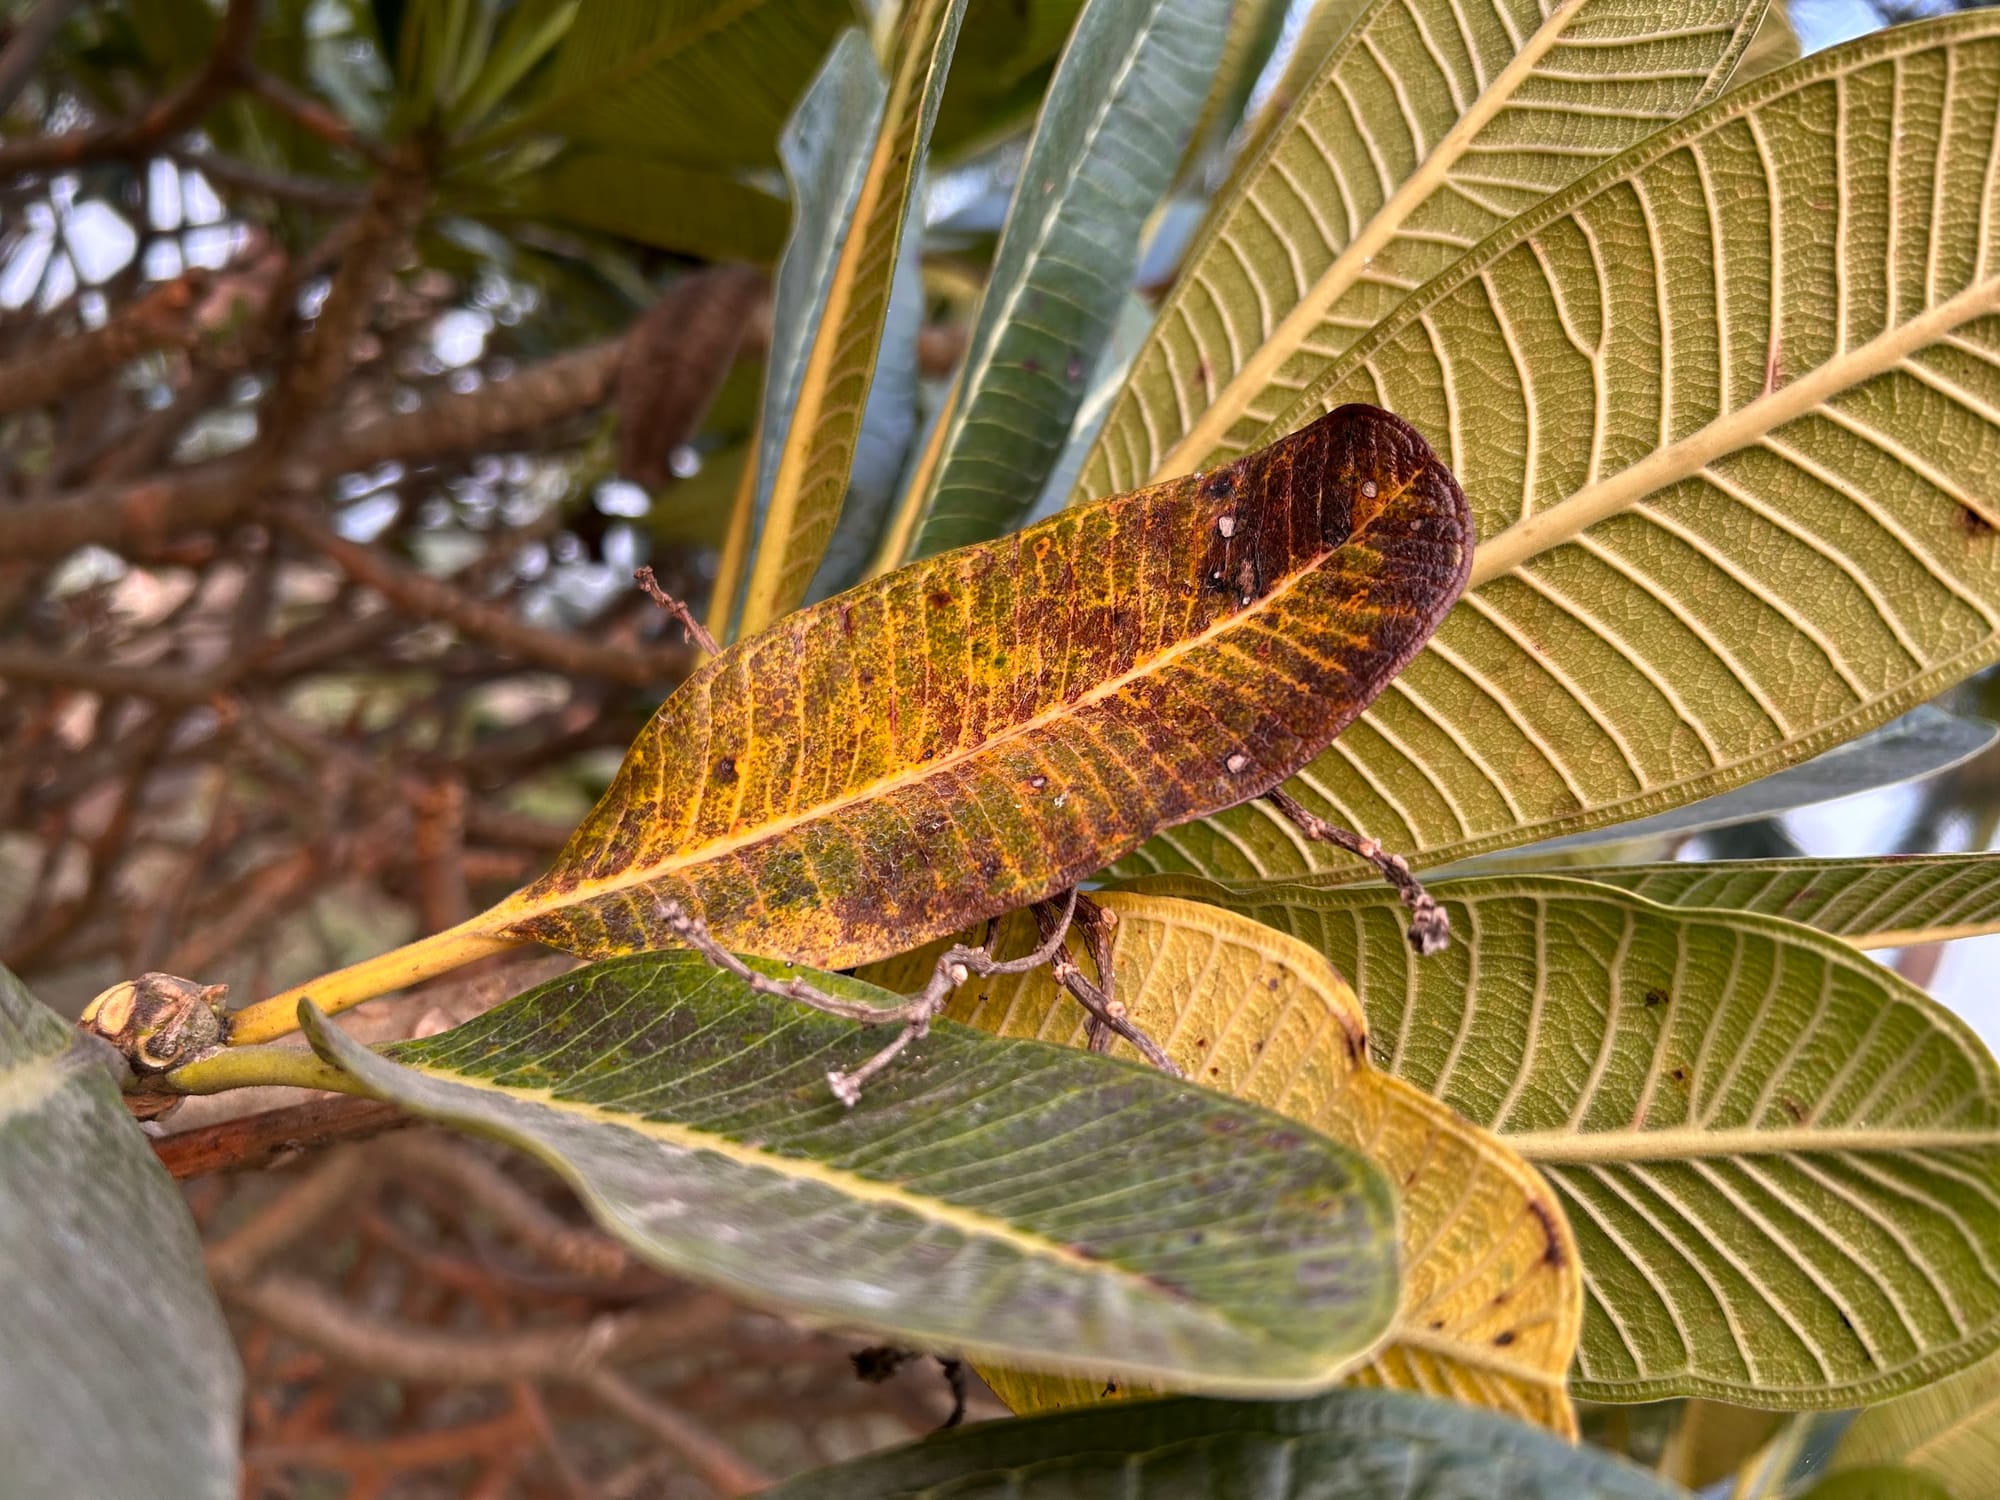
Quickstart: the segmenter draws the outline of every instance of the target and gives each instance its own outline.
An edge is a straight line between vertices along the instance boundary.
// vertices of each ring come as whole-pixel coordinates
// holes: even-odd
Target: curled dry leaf
[[[1214,905],[1111,891],[1095,898],[1116,918],[1115,991],[1136,1025],[1156,1039],[1193,1080],[1290,1115],[1371,1158],[1399,1188],[1403,1272],[1401,1305],[1391,1335],[1351,1380],[1422,1392],[1497,1410],[1575,1436],[1575,1416],[1564,1387],[1583,1319],[1583,1280],[1576,1247],[1553,1190],[1506,1145],[1409,1084],[1373,1069],[1367,1061],[1367,1020],[1352,990],[1321,954],[1294,938]],[[977,980],[962,990],[946,1014],[1001,1036],[1085,1045],[1085,1017],[1045,971]],[[1106,1381],[983,1368],[990,1385],[1019,1412],[1099,1400],[1107,1393]],[[928,956],[913,953],[870,968],[867,978],[893,989],[920,975]],[[1004,926],[996,953],[1024,952],[1035,936],[1024,918],[1014,917]]]
[[[1009,537],[925,560],[789,616],[771,631],[728,650],[685,682],[637,739],[613,784],[545,877],[464,925],[259,1005],[238,1020],[237,1042],[286,1032],[302,994],[330,1011],[525,940],[594,958],[673,945],[662,905],[677,901],[731,950],[841,969],[890,955],[1072,886],[1161,829],[1261,794],[1321,751],[1419,650],[1464,585],[1472,555],[1468,514],[1458,483],[1407,423],[1377,408],[1352,404],[1227,467],[1078,508]]]

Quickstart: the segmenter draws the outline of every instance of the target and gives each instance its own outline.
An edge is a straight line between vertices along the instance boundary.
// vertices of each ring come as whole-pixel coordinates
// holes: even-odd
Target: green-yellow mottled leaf
[[[1619,887],[1669,906],[1737,909],[1765,913],[1809,925],[1867,949],[1949,940],[2000,931],[2000,855],[1982,853],[1846,859],[1791,859],[1697,862],[1574,868],[1564,874]]]
[[[1356,394],[1395,406],[1463,467],[1481,538],[1470,591],[1413,670],[1291,788],[1304,803],[1413,857],[1440,862],[1649,814],[1743,784],[1862,733],[2000,656],[2000,519],[1990,479],[2000,461],[2000,176],[2000,14],[1983,11],[1882,31],[1736,89],[1517,220],[1397,309],[1262,430],[1277,434]],[[1259,811],[1243,810],[1153,845],[1128,869],[1192,869],[1223,878],[1353,873],[1353,862],[1308,849]]]
[[[1582,1399],[1636,1401],[1697,1394],[1762,1407],[1831,1408],[1890,1398],[1977,1360],[2000,1343],[2000,1068],[1963,1021],[1837,938],[1759,914],[1672,909],[1587,881],[1524,876],[1442,882],[1432,888],[1450,914],[1454,943],[1443,955],[1415,961],[1404,938],[1406,916],[1388,892],[1157,879],[1149,891],[1213,901],[1306,940],[1351,979],[1367,1010],[1374,1060],[1493,1132],[1556,1184],[1583,1253],[1586,1319],[1571,1391]]]
[[[237,1016],[238,1042],[287,1032],[301,995],[336,1009],[514,942],[538,941],[589,957],[674,945],[663,902],[678,902],[737,950],[844,968],[896,953],[1074,885],[1160,828],[1260,794],[1309,759],[1416,653],[1457,589],[1470,556],[1456,484],[1391,414],[1356,406],[1235,467],[1063,513],[1005,539],[930,558],[795,613],[770,632],[725,651],[686,680],[639,736],[612,785],[546,876],[463,925],[263,1002]]]
[[[1387,1392],[1343,1391],[1305,1403],[1226,1403],[1186,1399],[1127,1403],[960,1429],[831,1469],[814,1471],[766,1493],[769,1500],[1059,1500],[1117,1496],[1124,1500],[1186,1500],[1203,1495],[1229,1500],[1619,1500],[1686,1500],[1684,1493],[1601,1451],[1571,1445],[1523,1424],[1450,1403]]]
[[[1344,29],[1310,84],[1214,207],[1082,475],[1080,495],[1104,494],[1197,468],[1226,442],[1239,452],[1289,408],[1297,392],[1408,294],[1523,210],[1673,120],[1717,91],[1751,35],[1763,0],[1379,0]],[[1325,31],[1337,29],[1338,10],[1325,13]]]
[[[308,1005],[301,1020],[320,1055],[370,1092],[432,1119],[510,1140],[565,1174],[603,1225],[645,1258],[764,1306],[926,1347],[1121,1373],[1178,1387],[1267,1396],[1322,1388],[1363,1357],[1386,1329],[1395,1305],[1394,1197],[1367,1160],[1289,1120],[1133,1064],[938,1023],[849,1108],[834,1100],[826,1073],[855,1066],[882,1044],[882,1034],[755,990],[683,952],[612,961],[556,979],[447,1033],[370,1052]],[[856,980],[806,970],[807,980],[849,1002],[893,1004],[900,998]]]
[[[1442,1396],[1504,1412],[1574,1437],[1576,1421],[1564,1388],[1581,1320],[1582,1286],[1575,1243],[1547,1184],[1501,1144],[1420,1091],[1366,1063],[1366,1021],[1352,991],[1321,955],[1296,939],[1213,905],[1113,891],[1098,898],[1115,921],[1114,994],[1135,1022],[1195,1080],[1284,1113],[1368,1156],[1399,1187],[1403,1294],[1392,1336],[1351,1379]],[[977,980],[957,993],[947,1014],[994,1034],[1085,1046],[1084,1014],[1043,970]],[[990,1385],[1019,1412],[1100,1399],[1105,1380],[982,1369]],[[865,976],[892,989],[917,987],[936,958],[927,950],[870,967]],[[1039,936],[1024,913],[1003,924],[995,951],[1005,957],[1032,951]],[[1121,1041],[1112,1055],[1139,1056]]]

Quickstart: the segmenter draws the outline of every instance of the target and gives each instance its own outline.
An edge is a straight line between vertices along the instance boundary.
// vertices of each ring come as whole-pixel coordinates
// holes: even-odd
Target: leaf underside
[[[842,968],[895,953],[1069,887],[1162,828],[1259,794],[1297,769],[1340,731],[1417,651],[1462,584],[1471,549],[1458,485],[1404,422],[1375,408],[1354,405],[1233,466],[1067,512],[1005,539],[928,559],[804,610],[718,658],[686,682],[643,731],[610,789],[545,877],[471,923],[472,930],[596,957],[671,944],[659,903],[677,900],[736,950]]]
[[[1868,949],[2000,932],[2000,857],[1982,853],[1850,859],[1737,860],[1575,868],[1563,873],[1624,889],[1663,905],[1755,911],[1799,922]]]
[[[1750,913],[1671,909],[1583,880],[1525,876],[1442,882],[1432,888],[1451,916],[1454,944],[1444,955],[1415,962],[1403,937],[1404,914],[1387,892],[1278,885],[1227,887],[1178,877],[1144,882],[1150,891],[1212,901],[1302,938],[1351,978],[1367,1009],[1374,1060],[1497,1135],[1554,1182],[1582,1251],[1587,1304],[1572,1393],[1589,1400],[1644,1401],[1694,1394],[1768,1408],[1835,1408],[1888,1398],[1966,1366],[2000,1343],[2000,1067],[1960,1019],[1846,944],[1805,927]]]
[[[931,1496],[961,1500],[1062,1500],[1111,1495],[1130,1500],[1169,1500],[1198,1495],[1228,1496],[1232,1500],[1488,1500],[1675,1500],[1684,1493],[1597,1449],[1575,1447],[1526,1425],[1456,1405],[1393,1393],[1345,1391],[1307,1402],[1248,1404],[1180,1399],[1128,1403],[964,1428],[832,1469],[815,1471],[768,1492],[769,1500],[905,1500]]]
[[[833,1099],[825,1074],[858,1065],[884,1037],[789,1000],[772,1000],[684,951],[614,960],[557,979],[445,1034],[371,1053],[305,1004],[301,1019],[320,1054],[375,1094],[440,1122],[499,1136],[534,1153],[567,1177],[605,1227],[648,1260],[814,1322],[873,1330],[905,1344],[1001,1359],[1052,1350],[1072,1368],[1111,1369],[1176,1387],[1268,1396],[1322,1389],[1367,1352],[1389,1323],[1396,1296],[1393,1196],[1367,1160],[1292,1121],[1128,1063],[938,1023],[848,1109]],[[809,981],[848,1000],[889,1006],[897,998],[859,981],[806,970]]]
[[[202,1265],[200,1238],[182,1200],[120,1099],[115,1081],[78,1035],[0,968],[0,1309],[0,1448],[7,1469],[0,1487],[17,1500],[132,1494],[136,1475],[171,1475],[173,1495],[220,1498],[237,1494],[242,1367]]]
[[[2000,183],[1994,146],[2000,107],[2000,18],[1988,10],[1880,32],[1734,90],[1524,215],[1398,307],[1261,431],[1277,434],[1337,402],[1363,397],[1399,409],[1461,470],[1481,538],[1469,592],[1420,659],[1291,789],[1312,809],[1434,863],[1643,816],[1749,782],[1879,724],[2000,655],[2000,533],[1991,477],[2000,463]],[[1189,870],[1229,879],[1356,873],[1250,807],[1153,841],[1125,870]]]
[[[1296,939],[1212,905],[1111,891],[1095,898],[1115,918],[1114,993],[1133,1021],[1197,1081],[1287,1114],[1366,1155],[1398,1186],[1403,1253],[1401,1306],[1390,1339],[1350,1380],[1454,1398],[1575,1435],[1575,1419],[1565,1389],[1583,1310],[1576,1246],[1549,1186],[1501,1143],[1409,1084],[1366,1063],[1366,1020],[1353,992],[1319,953]],[[947,1014],[998,1035],[1085,1046],[1083,1014],[1044,970],[977,980],[959,991]],[[990,1385],[1019,1412],[1101,1400],[1106,1382],[982,1369]],[[892,989],[919,983],[930,957],[919,953],[873,966],[868,977]],[[1003,924],[995,951],[1003,956],[1030,951],[1036,940],[1032,922],[1018,916]],[[1112,1055],[1137,1056],[1121,1041]]]

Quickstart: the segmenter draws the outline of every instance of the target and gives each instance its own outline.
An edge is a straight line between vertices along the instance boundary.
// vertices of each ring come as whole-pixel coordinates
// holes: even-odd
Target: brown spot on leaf
[[[713,768],[713,779],[720,785],[733,785],[738,778],[736,762],[733,756],[723,756],[716,761]]]
[[[1506,1330],[1494,1336],[1492,1341],[1495,1346],[1506,1347],[1516,1342],[1517,1334],[1512,1330]]]
[[[1530,1211],[1535,1215],[1542,1230],[1545,1242],[1542,1258],[1543,1262],[1558,1269],[1567,1263],[1556,1211],[1538,1200],[1530,1199],[1529,1204]]]
[[[1647,989],[1644,996],[1644,1002],[1647,1008],[1653,1008],[1669,1004],[1670,997],[1665,990],[1656,987]]]
[[[1968,538],[1977,540],[1992,535],[1995,529],[1994,525],[1981,514],[1969,506],[1960,506],[1957,515],[1958,526]]]

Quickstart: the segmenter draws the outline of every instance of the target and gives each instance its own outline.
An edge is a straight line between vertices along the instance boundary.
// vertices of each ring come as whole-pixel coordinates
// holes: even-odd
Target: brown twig
[[[843,1000],[823,992],[802,978],[777,981],[755,970],[717,943],[701,920],[688,913],[678,902],[662,899],[655,910],[674,935],[713,964],[744,982],[756,993],[797,1001],[839,1018],[868,1025],[901,1024],[897,1037],[854,1070],[829,1072],[828,1083],[836,1097],[850,1107],[858,1103],[864,1085],[889,1065],[910,1043],[923,1037],[952,992],[971,977],[1024,973],[1049,962],[1060,948],[1076,907],[1077,891],[1068,891],[1053,936],[1031,954],[1017,960],[999,961],[986,949],[955,944],[940,955],[925,989],[896,1006],[885,1007]]]
[[[207,290],[208,274],[197,269],[172,279],[126,305],[116,308],[100,328],[81,330],[65,338],[38,342],[30,351],[0,363],[0,415],[58,401],[114,373],[137,358],[152,351],[190,346],[202,333],[198,313]]]
[[[564,1269],[595,1277],[610,1278],[623,1273],[632,1263],[623,1250],[601,1234],[565,1222],[495,1166],[467,1148],[438,1135],[421,1132],[384,1143],[380,1149],[390,1161],[411,1170],[412,1175],[427,1181],[446,1180],[460,1197],[498,1221],[531,1250]]]
[[[380,145],[354,129],[336,112],[296,89],[288,82],[246,59],[237,70],[243,87],[326,143],[356,153],[378,168],[391,166],[391,155]]]
[[[222,1286],[245,1282],[287,1246],[297,1241],[350,1199],[374,1175],[370,1157],[354,1147],[331,1151],[241,1226],[207,1246],[204,1260],[211,1279]]]
[[[1061,940],[1058,926],[1060,914],[1054,903],[1037,903],[1032,910],[1044,941],[1056,933],[1059,943],[1051,964],[1051,977],[1081,1004],[1090,1019],[1087,1034],[1098,1031],[1107,1039],[1114,1034],[1132,1044],[1151,1065],[1176,1077],[1186,1076],[1167,1053],[1130,1019],[1126,1008],[1112,998],[1109,989],[1113,961],[1106,923],[1083,916],[1085,898],[1077,897],[1075,927],[1084,934],[1101,980],[1093,982],[1076,963],[1066,941]],[[1104,918],[1112,914],[1090,902],[1090,910]],[[1094,1044],[1097,1037],[1091,1035],[1093,1051],[1107,1050]]]
[[[680,623],[689,641],[710,655],[718,655],[721,649],[713,636],[683,601],[667,593],[658,582],[652,566],[641,566],[633,575],[635,581],[654,603]]]
[[[771,1478],[716,1440],[682,1414],[651,1398],[630,1382],[608,1370],[599,1370],[582,1383],[602,1402],[650,1432],[698,1472],[707,1483],[721,1494],[732,1496],[750,1495],[770,1486]]]
[[[687,652],[670,646],[631,651],[533,625],[507,609],[468,596],[448,582],[396,564],[381,549],[350,542],[314,518],[294,509],[277,513],[278,524],[340,568],[350,578],[376,591],[403,613],[448,624],[521,660],[574,676],[598,677],[633,686],[660,687],[684,677],[692,662]]]
[[[0,144],[0,177],[53,171],[111,157],[137,155],[199,123],[213,105],[242,82],[257,30],[261,0],[229,0],[215,43],[204,66],[188,83],[133,119],[43,137]]]
[[[1407,936],[1414,951],[1420,956],[1432,956],[1448,946],[1450,931],[1449,916],[1411,872],[1405,857],[1387,852],[1372,840],[1336,826],[1315,815],[1280,788],[1274,788],[1264,796],[1309,839],[1332,844],[1372,863],[1394,888],[1411,915]]]
[[[413,1123],[395,1105],[368,1099],[338,1096],[233,1119],[153,1139],[154,1155],[176,1180],[263,1167],[301,1150],[335,1141],[359,1139]]]

